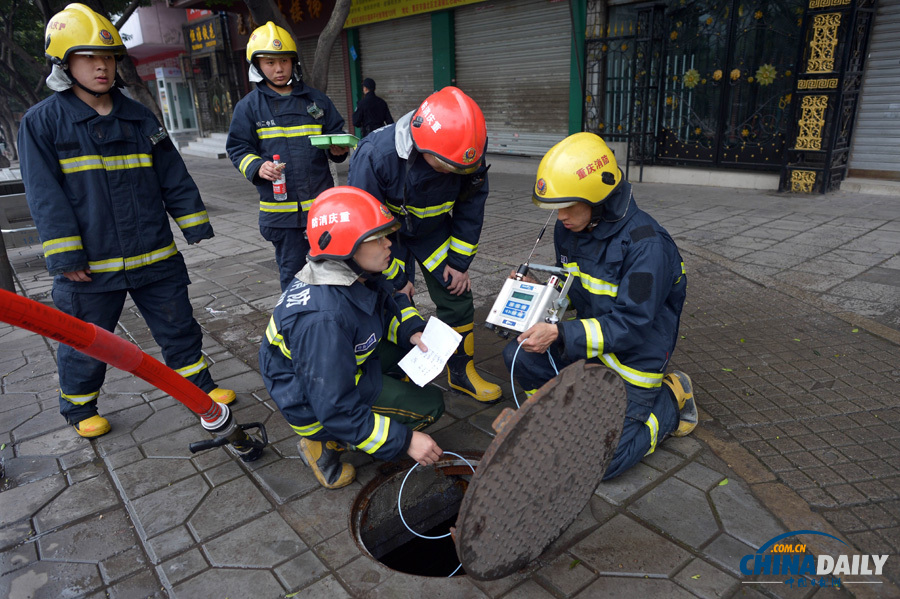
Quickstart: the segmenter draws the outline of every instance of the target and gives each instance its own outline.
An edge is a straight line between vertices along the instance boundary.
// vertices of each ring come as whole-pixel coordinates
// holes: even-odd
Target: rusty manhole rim
[[[362,528],[361,524],[362,516],[368,508],[369,503],[375,492],[383,485],[393,480],[403,478],[416,463],[408,457],[401,461],[385,463],[377,466],[378,471],[375,477],[363,486],[354,499],[350,507],[349,522],[349,529],[351,536],[363,555],[374,562],[396,574],[428,579],[433,577],[405,572],[391,568],[374,556],[362,540],[361,532]],[[474,468],[475,473],[461,458],[443,459],[427,468],[438,470],[445,476],[453,476],[470,477],[466,490],[477,472],[483,455],[482,451],[466,450],[459,450],[454,452],[469,461]],[[465,574],[459,574],[453,577],[465,576]],[[455,535],[453,539],[455,547]]]

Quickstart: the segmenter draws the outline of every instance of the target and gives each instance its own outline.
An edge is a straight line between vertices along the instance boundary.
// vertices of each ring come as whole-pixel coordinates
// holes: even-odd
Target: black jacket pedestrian
[[[385,125],[393,123],[394,120],[385,101],[381,98],[375,95],[375,91],[370,91],[363,96],[358,102],[356,110],[353,115],[353,122],[354,126],[361,128],[361,137],[365,137],[373,131]]]

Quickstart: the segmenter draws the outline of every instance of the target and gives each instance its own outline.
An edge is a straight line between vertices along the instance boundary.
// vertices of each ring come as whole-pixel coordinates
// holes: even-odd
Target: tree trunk
[[[0,106],[0,128],[6,141],[8,152],[8,157],[13,161],[18,160],[17,142],[18,128],[18,122],[14,119],[9,111],[7,106]]]
[[[331,51],[343,28],[351,7],[351,0],[336,0],[335,7],[326,25],[319,36],[312,68],[309,80],[309,84],[323,92],[327,92],[328,71]]]

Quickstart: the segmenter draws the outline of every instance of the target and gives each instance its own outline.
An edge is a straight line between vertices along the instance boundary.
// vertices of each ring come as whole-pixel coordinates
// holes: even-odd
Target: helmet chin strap
[[[69,70],[67,65],[63,65],[63,68],[66,75],[73,83],[86,92],[97,98],[99,98],[104,95],[110,94],[113,87],[119,88],[124,87],[124,82],[119,77],[117,70],[114,75],[114,84],[107,90],[103,92],[96,92],[90,89],[78,81]]]
[[[264,82],[273,87],[280,89],[288,88],[299,83],[302,79],[299,73],[298,64],[295,62],[292,64],[291,77],[285,84],[279,85],[270,80],[259,66],[258,62],[254,62],[253,66],[254,66]]]

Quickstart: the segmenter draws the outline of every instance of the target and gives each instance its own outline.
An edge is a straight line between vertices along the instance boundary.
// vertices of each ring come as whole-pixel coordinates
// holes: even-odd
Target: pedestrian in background
[[[202,330],[194,318],[187,287],[190,282],[184,260],[176,248],[168,216],[172,217],[190,245],[215,235],[197,187],[167,133],[148,109],[120,93],[116,63],[127,52],[120,36],[109,20],[82,4],[70,4],[48,22],[45,41],[46,54],[53,64],[47,83],[56,93],[31,108],[23,117],[19,131],[21,170],[29,206],[40,236],[48,270],[54,276],[52,299],[60,311],[113,332],[129,294],[163,352],[165,363],[222,404],[235,399],[234,391],[215,387],[202,351]],[[94,437],[110,432],[109,421],[98,414],[97,401],[108,365],[61,343],[57,350],[60,412],[82,437]]]
[[[372,78],[365,78],[362,85],[363,97],[359,100],[356,110],[353,115],[353,125],[361,129],[361,137],[365,138],[369,133],[386,125],[395,123],[385,100],[375,94],[376,84]]]
[[[257,86],[236,105],[226,144],[227,153],[236,168],[257,188],[260,200],[259,225],[262,236],[274,245],[282,292],[289,286],[293,277],[304,265],[310,247],[305,234],[307,213],[314,199],[323,191],[335,185],[328,162],[342,162],[347,159],[348,147],[332,146],[324,150],[312,146],[309,139],[311,135],[344,133],[344,121],[331,100],[322,92],[305,84],[302,79],[296,44],[288,32],[270,21],[253,32],[247,44],[246,53],[250,79]],[[282,201],[274,196],[272,183],[285,174],[287,195]],[[279,154],[281,163],[277,167],[272,159]]]

